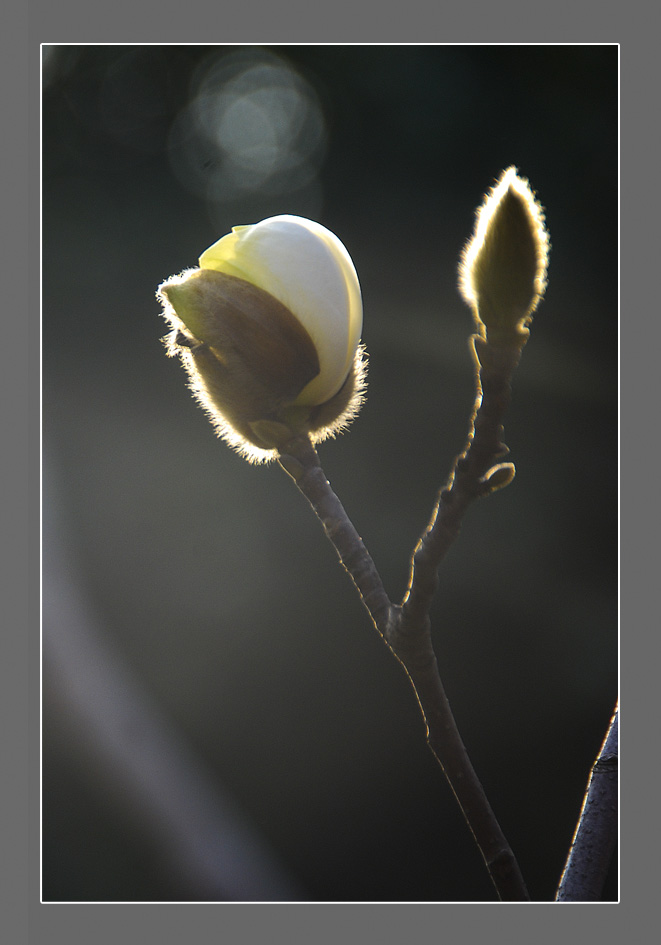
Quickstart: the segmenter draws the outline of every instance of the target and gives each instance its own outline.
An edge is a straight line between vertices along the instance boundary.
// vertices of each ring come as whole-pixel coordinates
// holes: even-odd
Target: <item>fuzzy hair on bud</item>
[[[461,257],[459,286],[462,295],[473,311],[479,332],[502,336],[528,336],[527,326],[545,291],[549,244],[543,212],[527,180],[519,175],[513,165],[503,172],[477,212],[475,230]]]
[[[189,376],[189,388],[209,416],[218,434],[250,462],[267,462],[276,458],[279,450],[294,434],[306,432],[316,444],[344,430],[362,407],[366,385],[366,353],[359,341],[362,310],[358,280],[347,252],[336,237],[319,225],[301,218],[278,217],[254,226],[237,228],[202,254],[199,267],[168,278],[156,293],[171,331],[165,340],[168,355],[179,357]]]

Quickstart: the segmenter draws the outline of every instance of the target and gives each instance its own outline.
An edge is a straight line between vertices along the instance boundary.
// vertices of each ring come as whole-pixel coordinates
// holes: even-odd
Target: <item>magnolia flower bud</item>
[[[362,404],[365,385],[364,349],[359,345],[362,322],[362,306],[359,282],[352,262],[343,244],[323,226],[299,217],[284,214],[251,226],[238,226],[202,254],[199,267],[170,278],[157,291],[172,332],[165,340],[170,355],[179,355],[188,371],[193,393],[210,415],[219,433],[250,460],[263,461],[275,457],[278,445],[297,432],[307,432],[316,443],[346,427]]]
[[[548,255],[548,235],[545,228],[543,213],[526,179],[518,177],[516,167],[509,167],[503,174],[478,211],[474,235],[464,251],[460,266],[460,289],[465,299],[472,308],[480,331],[494,337],[518,337],[523,341],[528,334],[527,325],[545,290]]]

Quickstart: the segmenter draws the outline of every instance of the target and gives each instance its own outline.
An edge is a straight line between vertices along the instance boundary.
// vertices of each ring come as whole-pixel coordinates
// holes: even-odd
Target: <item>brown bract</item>
[[[285,406],[293,403],[300,392],[320,372],[316,349],[307,331],[285,306],[267,292],[242,279],[212,270],[190,270],[167,281],[159,290],[159,297],[164,305],[164,314],[173,329],[165,340],[170,356],[179,355],[189,373],[191,387],[202,404],[218,423],[227,423],[244,438],[254,443],[250,423],[277,415]]]

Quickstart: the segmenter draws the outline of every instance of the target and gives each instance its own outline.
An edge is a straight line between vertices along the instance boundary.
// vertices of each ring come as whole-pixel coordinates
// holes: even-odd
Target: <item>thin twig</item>
[[[598,756],[591,770],[577,826],[556,896],[556,901],[573,902],[591,902],[600,900],[616,842],[618,815],[618,708],[617,705]]]
[[[446,776],[480,850],[501,901],[527,901],[529,897],[518,864],[490,806],[461,739],[442,684],[431,638],[429,610],[438,581],[437,572],[442,557],[458,532],[463,513],[472,500],[512,480],[513,467],[501,465],[492,476],[491,464],[507,451],[500,441],[502,416],[509,400],[509,383],[521,349],[494,349],[484,341],[474,338],[474,351],[479,347],[481,357],[475,356],[478,394],[467,448],[455,464],[449,487],[442,491],[431,521],[413,555],[410,585],[401,606],[394,605],[389,599],[373,561],[324,474],[308,436],[298,435],[281,448],[279,463],[291,475],[321,521],[344,566],[352,578],[376,628],[409,676],[427,727],[427,742]]]
[[[343,565],[351,577],[378,631],[387,642],[388,633],[393,617],[393,608],[373,561],[340,501],[331,488],[321,467],[318,455],[307,435],[299,435],[287,443],[279,456],[279,463],[292,477],[300,490],[308,500],[320,520],[329,539],[336,549]]]
[[[474,500],[508,484],[514,476],[513,464],[492,465],[510,451],[501,441],[503,417],[511,397],[511,377],[520,359],[521,345],[493,345],[478,336],[471,336],[471,346],[474,362],[477,393],[466,449],[457,457],[448,483],[440,492],[428,526],[417,545],[412,559],[409,586],[402,602],[403,611],[412,623],[420,623],[427,619],[431,603],[438,586],[438,569],[449,548],[458,535],[463,517],[468,507]]]

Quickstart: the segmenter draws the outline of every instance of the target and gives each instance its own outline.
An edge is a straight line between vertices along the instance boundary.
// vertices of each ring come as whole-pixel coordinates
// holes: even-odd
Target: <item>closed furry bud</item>
[[[509,167],[503,174],[478,211],[474,235],[464,251],[460,266],[460,290],[473,311],[478,328],[492,337],[528,336],[527,325],[545,290],[548,255],[548,239],[542,211],[526,179],[519,177],[515,167]]]

